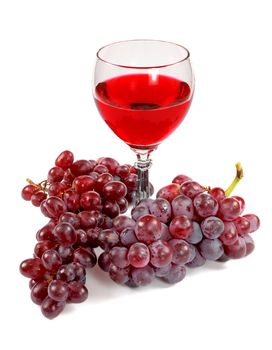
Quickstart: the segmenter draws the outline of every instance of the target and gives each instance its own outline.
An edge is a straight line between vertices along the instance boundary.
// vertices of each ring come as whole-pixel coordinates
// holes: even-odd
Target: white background
[[[0,104],[1,248],[0,320],[1,325],[0,349],[80,349],[85,348],[126,349],[248,349],[272,349],[271,328],[272,309],[271,268],[271,145],[271,67],[272,57],[270,0],[229,0],[225,1],[201,0],[73,1],[8,0],[0,2]],[[46,320],[29,298],[28,281],[19,274],[18,268],[20,261],[31,256],[37,230],[46,222],[39,210],[19,197],[26,176],[38,181],[44,179],[56,156],[64,149],[72,149],[77,159],[112,155],[122,162],[134,162],[133,153],[109,129],[99,116],[92,98],[92,73],[97,49],[110,42],[134,38],[152,38],[179,42],[190,49],[196,80],[195,96],[190,111],[181,127],[160,146],[153,156],[154,165],[150,175],[156,188],[168,184],[176,174],[185,173],[205,185],[227,187],[234,174],[234,163],[240,159],[244,167],[245,177],[235,192],[246,199],[247,211],[259,214],[263,225],[254,236],[256,247],[255,253],[243,260],[229,262],[225,265],[211,264],[189,273],[182,283],[170,287],[159,282],[136,291],[116,285],[103,273],[96,270],[88,274],[89,299],[84,304],[67,307],[65,312],[53,321]]]

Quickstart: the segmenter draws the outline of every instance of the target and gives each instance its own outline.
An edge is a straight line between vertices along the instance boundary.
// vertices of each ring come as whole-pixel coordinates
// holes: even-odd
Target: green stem
[[[234,179],[230,185],[225,191],[226,198],[227,197],[229,197],[239,182],[243,177],[243,169],[240,162],[239,162],[235,165],[236,167],[236,175]]]

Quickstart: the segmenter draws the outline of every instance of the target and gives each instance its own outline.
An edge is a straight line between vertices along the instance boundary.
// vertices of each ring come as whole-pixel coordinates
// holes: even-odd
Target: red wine
[[[189,108],[190,104],[191,91],[188,84],[171,77],[162,75],[134,74],[116,77],[100,83],[96,87],[95,92],[95,96],[98,108],[103,118],[117,136],[131,146],[140,146],[157,145],[174,131],[183,120]]]

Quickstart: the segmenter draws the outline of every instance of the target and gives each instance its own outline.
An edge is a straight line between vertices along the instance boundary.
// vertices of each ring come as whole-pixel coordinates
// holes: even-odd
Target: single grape
[[[128,209],[129,203],[128,205],[128,200],[125,198],[121,198],[121,199],[117,201],[117,203],[119,207],[120,211],[120,215],[121,214],[125,213]]]
[[[63,200],[68,209],[75,212],[79,210],[80,208],[80,194],[74,190],[67,190],[63,195]]]
[[[164,281],[170,284],[178,283],[184,279],[186,275],[186,270],[185,266],[181,265],[172,264],[170,270],[167,275],[163,276],[162,279]]]
[[[119,167],[119,163],[115,159],[108,157],[103,157],[99,162],[99,164],[106,166],[111,174],[114,175],[116,172],[117,167]]]
[[[140,203],[139,205],[132,209],[131,216],[132,214],[132,219],[136,221],[142,217],[143,216],[150,214],[149,208],[145,206],[142,206]]]
[[[202,240],[203,236],[202,231],[199,224],[195,221],[192,222],[193,227],[193,231],[192,232],[186,239],[186,241],[192,244],[196,244],[200,242]]]
[[[219,218],[215,216],[211,216],[206,218],[201,222],[201,229],[203,234],[206,238],[213,239],[220,237],[223,232],[224,232],[224,222]]]
[[[149,208],[150,214],[151,214],[157,217],[161,222],[166,224],[171,218],[171,206],[169,202],[165,199],[161,198],[157,198],[149,204]]]
[[[173,251],[172,247],[168,242],[164,242],[164,241],[159,240],[154,242],[149,245],[150,256],[150,260],[151,264],[155,267],[162,267],[168,265],[172,260],[173,255]]]
[[[33,258],[31,259],[27,259],[23,261],[20,265],[20,271],[23,276],[33,279],[40,279],[44,276],[46,271],[42,264],[41,260],[38,258]]]
[[[65,151],[64,151],[57,157],[55,161],[55,165],[63,169],[63,170],[67,170],[73,164],[74,158],[73,153],[67,150]]]
[[[119,243],[119,237],[117,233],[114,229],[106,229],[104,230],[103,230],[99,233],[98,240],[99,245],[103,250],[108,251]]]
[[[27,185],[22,189],[21,194],[22,198],[27,201],[30,201],[33,194],[37,192],[38,190],[39,192],[39,187],[36,185],[30,184],[28,185]]]
[[[249,255],[250,254],[251,254],[255,247],[254,241],[253,240],[251,236],[249,235],[244,235],[243,238],[246,244],[246,254],[245,256]]]
[[[102,173],[97,179],[94,187],[95,191],[102,195],[103,191],[103,187],[108,183],[112,181],[113,181],[113,176],[111,174],[107,173]]]
[[[52,183],[57,182],[61,182],[59,181],[63,180],[64,174],[64,170],[60,167],[56,166],[54,167],[53,167],[49,170],[47,178],[48,182]]]
[[[120,209],[117,203],[115,202],[109,201],[105,201],[104,204],[103,209],[103,213],[111,218],[115,218],[116,217],[120,214]]]
[[[129,174],[123,181],[125,186],[126,186],[128,191],[135,191],[137,190],[138,176],[135,174]]]
[[[149,264],[150,258],[150,252],[148,248],[144,243],[138,243],[135,243],[130,246],[127,257],[129,262],[133,267],[140,268],[144,267]]]
[[[205,259],[214,261],[221,257],[224,251],[223,246],[220,240],[218,239],[207,239],[205,237],[199,245],[200,252],[201,254]]]
[[[181,194],[180,187],[181,186],[175,183],[173,183],[171,184],[166,186],[160,189],[157,193],[156,198],[161,198],[165,199],[169,202],[171,203],[173,199]]]
[[[213,188],[209,190],[209,194],[219,203],[226,198],[225,193],[225,192],[222,188],[216,187],[214,188]]]
[[[38,305],[41,305],[42,303],[48,295],[48,282],[44,280],[41,281],[36,283],[35,284],[31,290],[31,298],[34,303]]]
[[[50,223],[48,223],[39,230],[38,231],[36,234],[36,237],[37,241],[42,241],[49,240],[54,241],[55,239],[54,235],[53,234],[53,230],[55,226],[55,222],[54,224]]]
[[[87,175],[92,171],[93,171],[93,167],[92,163],[87,160],[79,160],[75,162],[70,166],[70,170],[73,176],[74,174],[75,178],[76,176]]]
[[[240,204],[238,200],[232,197],[231,197],[223,199],[220,204],[219,215],[224,221],[232,221],[239,217],[239,216],[241,212],[241,208]]]
[[[180,192],[186,196],[192,199],[197,195],[205,191],[205,188],[198,183],[194,181],[186,181],[188,182],[184,182],[180,187]]]
[[[94,210],[98,210],[99,212],[102,208],[102,203],[100,195],[97,192],[93,191],[88,191],[81,194],[80,203],[80,204],[84,209],[85,210],[89,211]]]
[[[243,198],[239,196],[233,196],[233,198],[235,198],[240,204],[241,210],[240,214],[244,211],[245,207],[245,202]]]
[[[125,247],[113,247],[110,251],[109,253],[111,261],[115,266],[122,268],[129,266],[128,253],[128,249]]]
[[[159,219],[152,215],[145,215],[140,218],[137,222],[135,228],[135,234],[139,241],[143,242],[144,243],[149,244],[159,239],[161,235],[161,224],[159,220]]]
[[[129,274],[130,276],[130,268],[128,267],[124,268],[120,268],[111,263],[109,269],[109,275],[112,280],[118,284],[124,284],[130,279]]]
[[[73,261],[79,263],[83,266],[87,268],[91,268],[96,265],[97,259],[95,253],[91,248],[89,249],[82,247],[80,247],[76,249],[73,254]]]
[[[149,284],[153,281],[155,277],[155,273],[153,268],[151,266],[147,265],[147,266],[140,268],[133,268],[132,270],[132,274],[131,274],[133,282],[138,286],[145,286]]]
[[[68,297],[68,284],[65,282],[61,280],[52,280],[48,287],[48,294],[51,299],[61,302],[62,301],[66,301]]]
[[[69,293],[67,302],[74,303],[80,303],[85,301],[88,297],[88,291],[86,287],[81,282],[77,281],[73,281],[68,284],[68,287]]]
[[[230,245],[224,245],[224,251],[226,255],[230,258],[234,259],[238,259],[243,257],[245,256],[247,251],[246,247],[246,243],[243,237],[238,237],[234,244]]]
[[[136,224],[134,220],[127,216],[123,215],[118,215],[113,221],[113,227],[117,232],[121,233],[124,229],[129,228],[133,228],[135,225]]]
[[[172,257],[172,262],[179,265],[183,265],[191,261],[192,251],[191,245],[186,242],[186,241],[178,239],[172,239],[168,242],[171,247],[173,252]]]
[[[230,245],[234,244],[238,237],[237,232],[237,230],[233,222],[225,222],[224,225],[224,230],[222,234],[219,238],[223,243],[225,245]]]
[[[173,199],[171,204],[172,208],[173,217],[179,216],[181,215],[185,215],[191,220],[193,219],[194,213],[194,209],[192,199],[182,194],[178,196]]]
[[[130,228],[125,228],[120,234],[120,241],[124,246],[129,247],[133,244],[137,242],[138,242],[136,235],[135,237],[134,229]]]
[[[127,193],[127,189],[125,185],[122,182],[118,181],[111,181],[106,184],[103,189],[103,194],[106,199],[110,201],[114,201],[119,200],[124,197],[125,197]]]
[[[44,316],[48,318],[48,319],[52,319],[58,316],[63,310],[66,304],[67,303],[63,301],[59,302],[54,300],[49,297],[47,297],[43,302],[41,305],[41,310]]]
[[[53,219],[57,219],[59,218],[61,214],[65,213],[67,210],[67,208],[63,200],[58,197],[54,196],[52,196],[42,202],[40,207],[42,212],[45,216]]]
[[[174,218],[171,222],[169,228],[170,234],[171,234],[173,238],[183,239],[187,239],[192,233],[193,231],[193,227],[192,223],[188,218],[187,216],[183,215],[182,215]]]
[[[61,222],[54,227],[53,233],[58,243],[63,246],[66,247],[72,246],[77,240],[77,236],[76,232],[74,228],[71,224],[63,222]]]
[[[247,218],[245,219],[249,220],[250,224],[250,228],[249,233],[255,232],[260,226],[260,219],[254,214],[247,214],[242,217]]]
[[[83,211],[79,213],[77,215],[80,221],[80,227],[85,230],[87,230],[91,228],[95,228],[97,225],[97,220],[96,216],[93,212],[87,211]]]
[[[191,181],[192,179],[189,177],[185,175],[177,175],[172,181],[172,183],[177,183],[178,185],[182,185],[183,183],[187,181]]]
[[[72,185],[73,189],[78,193],[81,194],[85,192],[90,191],[94,189],[96,185],[96,181],[91,176],[87,175],[82,175],[75,178]]]
[[[62,264],[62,259],[58,252],[56,250],[52,249],[48,250],[46,250],[43,254],[41,258],[42,263],[45,269],[51,272],[57,272],[57,271],[60,267]]]
[[[106,272],[109,272],[109,270],[111,262],[110,254],[105,252],[101,253],[98,259],[98,264],[101,269]]]
[[[47,196],[45,192],[41,191],[37,191],[39,192],[35,192],[31,197],[31,201],[32,205],[37,206],[35,207],[40,207],[41,203],[45,200],[46,200]]]
[[[243,236],[244,235],[248,234],[250,231],[250,221],[245,217],[239,217],[233,221],[234,224],[236,228],[238,234]]]
[[[127,165],[123,165],[116,167],[115,172],[115,174],[123,179],[127,178],[129,176],[130,172],[130,167]]]
[[[190,268],[194,268],[203,266],[205,264],[206,260],[199,252],[200,251],[196,248],[193,250],[195,251],[195,255],[193,259],[185,265],[188,266]]]
[[[193,203],[197,214],[202,217],[205,218],[209,216],[216,215],[218,210],[218,203],[210,194],[206,193],[200,193],[194,197]]]

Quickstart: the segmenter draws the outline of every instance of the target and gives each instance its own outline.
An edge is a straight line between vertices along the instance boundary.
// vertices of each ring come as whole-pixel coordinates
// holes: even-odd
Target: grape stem
[[[48,192],[47,186],[48,188],[48,182],[47,180],[43,180],[43,181],[37,184],[34,182],[29,178],[27,178],[26,181],[30,184],[36,187],[38,188],[36,189],[42,190],[44,192]]]
[[[227,197],[229,197],[239,182],[243,177],[244,176],[243,171],[243,170],[242,166],[240,162],[239,162],[235,164],[236,170],[236,175],[234,179],[230,185],[225,191],[226,198]]]

